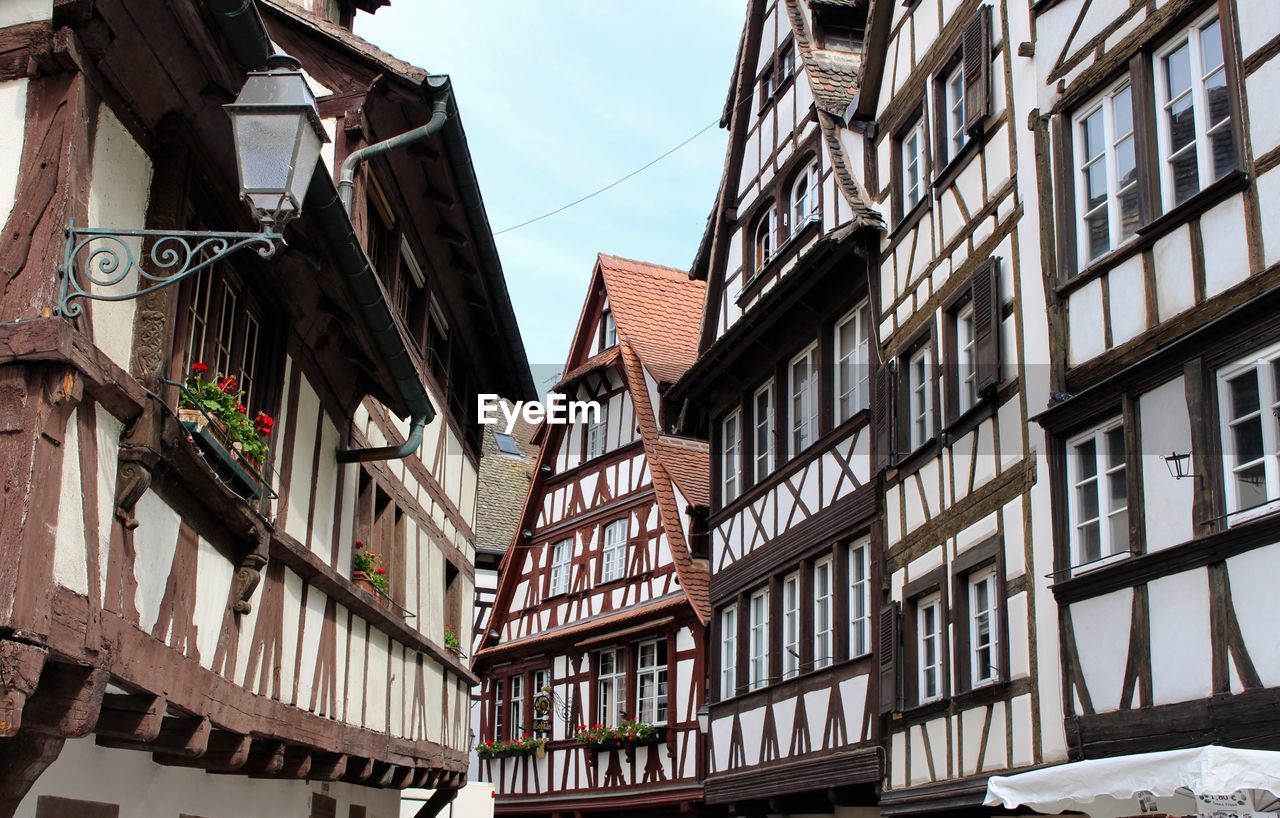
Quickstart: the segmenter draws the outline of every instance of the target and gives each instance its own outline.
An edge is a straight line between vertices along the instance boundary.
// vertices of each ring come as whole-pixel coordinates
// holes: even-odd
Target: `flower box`
[[[205,452],[214,471],[229,477],[238,493],[251,499],[259,498],[263,492],[263,483],[257,472],[257,466],[246,456],[228,445],[229,441],[224,428],[215,420],[211,423],[209,418],[195,409],[180,409],[179,414],[180,421],[193,443]]]
[[[476,751],[477,755],[481,760],[490,759],[499,759],[535,755],[539,758],[545,757],[545,739],[539,739],[535,740],[527,739],[523,741],[501,742],[493,742],[477,746]]]
[[[659,744],[666,740],[665,727],[653,727],[646,735],[633,737],[619,736],[608,736],[595,739],[585,740],[579,737],[579,742],[585,746],[595,750],[630,749],[640,746],[647,746]]]
[[[360,571],[353,572],[352,581],[357,587],[372,595],[378,604],[383,607],[389,607],[390,601],[387,596],[380,592],[377,587],[367,573]]]

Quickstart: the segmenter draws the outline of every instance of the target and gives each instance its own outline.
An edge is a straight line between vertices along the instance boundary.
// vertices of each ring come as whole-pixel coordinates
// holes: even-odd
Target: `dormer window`
[[[866,5],[856,8],[845,8],[825,7],[816,11],[816,27],[822,49],[852,53],[861,53],[863,49],[867,12]]]
[[[754,251],[754,273],[759,274],[771,259],[776,248],[777,224],[777,212],[775,206],[770,205],[767,209],[759,218],[753,233],[754,237],[753,247]]]
[[[617,335],[616,322],[610,310],[605,310],[601,318],[600,333],[599,351],[602,352],[611,348],[617,345]]]

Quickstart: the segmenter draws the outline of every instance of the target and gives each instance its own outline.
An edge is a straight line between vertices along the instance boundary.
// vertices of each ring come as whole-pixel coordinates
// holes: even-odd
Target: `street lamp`
[[[282,228],[299,214],[323,144],[329,140],[321,124],[316,101],[297,60],[286,55],[273,55],[264,70],[250,73],[236,101],[224,107],[232,124],[241,196],[261,225],[260,232],[167,231],[77,227],[73,221],[66,230],[67,239],[56,314],[72,318],[82,315],[83,306],[74,299],[121,301],[137,298],[188,278],[243,248],[253,247],[263,259],[271,258],[284,242]],[[140,266],[129,238],[151,243],[143,252],[149,266]],[[138,286],[116,287],[136,272]]]
[[[709,706],[705,703],[697,709],[697,721],[699,732],[704,736],[709,732],[710,720]]]

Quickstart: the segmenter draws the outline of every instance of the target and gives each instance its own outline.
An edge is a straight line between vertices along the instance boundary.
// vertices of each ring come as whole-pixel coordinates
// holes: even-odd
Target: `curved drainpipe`
[[[368,160],[429,137],[441,129],[447,120],[448,95],[444,93],[433,102],[431,117],[425,125],[378,143],[367,146],[351,153],[344,161],[338,186],[339,195],[349,216],[353,206],[356,168]]]
[[[326,237],[356,305],[372,334],[376,349],[386,361],[396,386],[411,416],[410,434],[401,445],[355,450],[339,450],[337,462],[345,463],[406,458],[417,451],[423,439],[425,427],[434,419],[435,413],[416,367],[392,318],[376,274],[356,236],[349,215],[349,202],[344,204],[324,163],[320,160],[316,166],[306,199],[306,208],[313,214]],[[253,0],[207,0],[208,6],[239,64],[248,71],[260,68],[275,51]],[[361,154],[366,158],[426,136],[444,124],[447,96],[442,96],[433,106],[433,115],[428,125],[353,154],[346,162],[354,167],[352,159]]]

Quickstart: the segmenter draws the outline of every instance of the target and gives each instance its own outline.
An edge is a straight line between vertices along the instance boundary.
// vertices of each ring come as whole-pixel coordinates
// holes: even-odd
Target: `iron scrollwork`
[[[220,232],[141,230],[76,227],[73,222],[66,230],[67,244],[63,265],[59,273],[61,281],[55,314],[73,319],[83,314],[83,306],[74,300],[84,298],[106,301],[123,301],[137,298],[195,275],[224,258],[243,249],[253,248],[262,259],[270,259],[284,243],[283,235],[267,227],[260,232]],[[126,280],[135,271],[139,285],[134,289],[114,293],[102,291]],[[137,255],[128,239],[141,239],[142,249]],[[140,263],[140,259],[147,261],[149,266]]]

